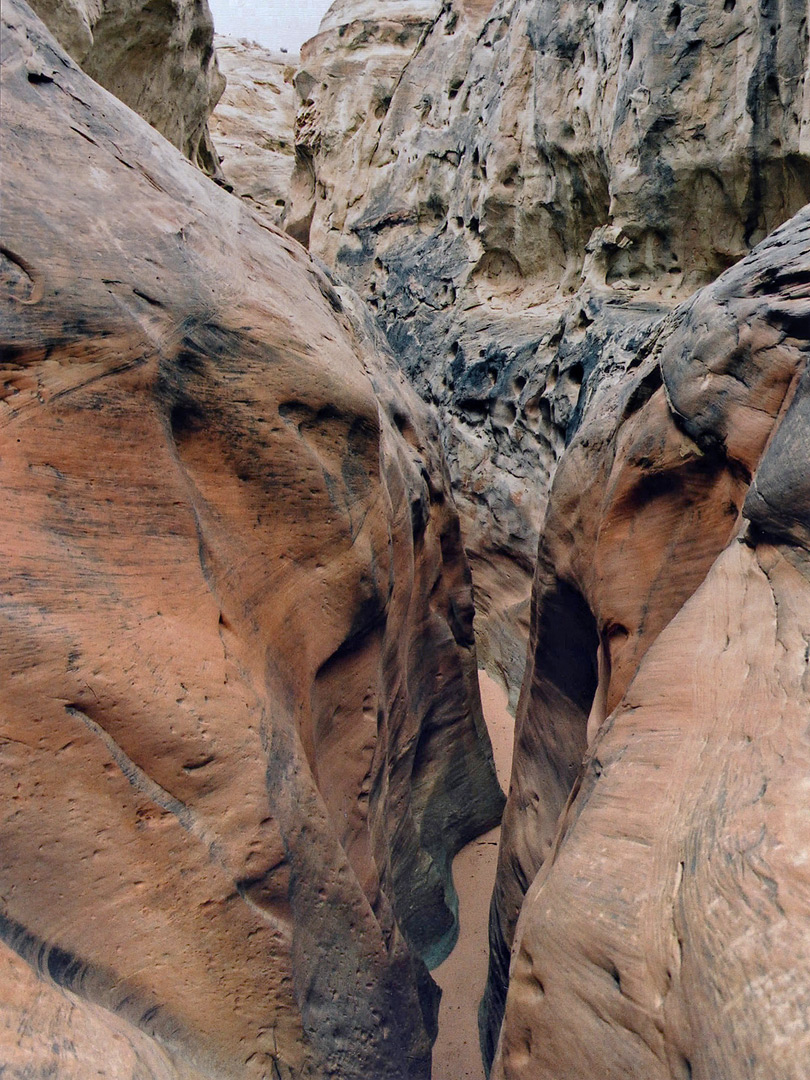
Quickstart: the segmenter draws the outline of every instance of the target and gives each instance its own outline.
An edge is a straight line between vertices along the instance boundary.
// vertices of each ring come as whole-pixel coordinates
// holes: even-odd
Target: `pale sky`
[[[330,5],[331,0],[296,0],[292,3],[286,3],[282,0],[208,0],[213,15],[216,32],[237,37],[245,37],[273,49],[286,48],[290,53],[298,52],[302,43],[317,33],[321,18]]]

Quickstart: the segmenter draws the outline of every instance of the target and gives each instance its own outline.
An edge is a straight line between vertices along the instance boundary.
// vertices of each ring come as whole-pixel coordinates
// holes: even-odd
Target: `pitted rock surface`
[[[296,171],[288,226],[375,307],[402,365],[424,398],[436,404],[476,585],[479,647],[489,669],[508,684],[515,701],[523,664],[537,538],[559,453],[572,435],[592,387],[622,372],[655,322],[745,254],[810,198],[807,13],[803,0],[722,0],[584,3],[579,0],[500,0],[496,4],[454,1],[446,4],[334,4],[318,35],[302,49]]]

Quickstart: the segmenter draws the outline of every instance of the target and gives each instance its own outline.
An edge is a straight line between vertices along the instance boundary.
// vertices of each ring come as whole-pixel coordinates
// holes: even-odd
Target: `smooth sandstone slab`
[[[499,1059],[493,1077],[645,1077],[663,1080],[725,1076],[798,1080],[806,1075],[810,1041],[805,1021],[809,1004],[810,832],[805,802],[810,751],[807,724],[810,696],[806,651],[810,633],[810,570],[806,553],[792,557],[773,545],[736,543],[720,557],[701,588],[657,640],[587,762],[579,793],[563,822],[557,850],[528,892],[518,928]]]
[[[298,57],[270,50],[249,41],[216,35],[215,42],[219,67],[226,79],[226,87],[210,119],[212,139],[227,181],[241,198],[245,199],[250,207],[264,212],[275,225],[281,224],[288,203],[294,162],[294,142],[293,133],[296,103],[292,80]]]

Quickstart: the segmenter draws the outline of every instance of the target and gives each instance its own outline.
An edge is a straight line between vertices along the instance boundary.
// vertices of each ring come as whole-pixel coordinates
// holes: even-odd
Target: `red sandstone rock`
[[[799,1080],[807,1075],[810,1039],[804,1019],[810,1006],[810,820],[804,810],[810,752],[810,495],[810,210],[805,210],[660,325],[640,351],[636,369],[616,388],[593,396],[575,440],[560,461],[541,541],[535,588],[530,665],[519,708],[515,756],[491,918],[493,957],[483,1018],[490,1049],[494,1049],[511,945],[511,969],[500,1050],[492,1076],[517,1080],[609,1078]]]
[[[2,547],[0,746],[3,818],[0,848],[0,934],[50,985],[38,991],[29,979],[2,1024],[16,1078],[27,1075],[26,1040],[13,1032],[43,1016],[43,1038],[76,1013],[83,1035],[49,1062],[68,1076],[88,1076],[108,1062],[102,1036],[125,1041],[134,1074],[164,1077],[427,1078],[436,1000],[425,967],[447,953],[456,932],[450,859],[463,842],[498,819],[501,802],[477,694],[470,581],[433,421],[372,340],[361,312],[298,247],[200,174],[153,130],[76,68],[22,2],[8,0],[3,9],[4,212],[0,272]]]

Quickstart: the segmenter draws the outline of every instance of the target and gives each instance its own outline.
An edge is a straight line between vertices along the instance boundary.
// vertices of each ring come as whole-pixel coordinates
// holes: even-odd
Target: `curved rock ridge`
[[[226,87],[210,119],[211,135],[226,179],[231,188],[253,208],[266,214],[274,224],[280,225],[288,206],[294,161],[294,128],[296,97],[292,82],[298,58],[267,49],[253,42],[216,35],[215,42],[219,67],[226,80]]]
[[[654,321],[741,257],[810,198],[807,12],[803,0],[676,0],[581,2],[570,0],[499,0],[495,5],[455,2],[438,6],[405,34],[359,4],[333,6],[320,35],[302,49],[297,171],[290,224],[318,254],[376,308],[401,363],[423,397],[436,403],[476,584],[479,649],[490,670],[509,683],[515,698],[520,683],[537,537],[557,459],[576,424],[596,364],[600,381],[625,366]]]
[[[214,26],[207,0],[32,0],[32,7],[68,53],[88,75],[137,112],[205,172],[221,182],[222,174],[208,128],[208,119],[226,84],[219,71],[213,42]]]
[[[304,250],[210,182],[149,126],[77,68],[21,0],[3,4],[4,214],[0,255],[2,363],[0,745],[3,817],[0,862],[0,938],[48,984],[22,980],[17,998],[0,1002],[14,1080],[51,1070],[82,1078],[112,1066],[114,1047],[125,1077],[427,1080],[437,1001],[427,970],[451,949],[457,924],[449,861],[463,843],[498,820],[502,804],[478,697],[470,577],[433,420],[393,364],[352,293],[338,290]],[[31,1045],[28,1020],[61,1037]]]
[[[505,1002],[505,1016],[493,1078],[590,1078],[797,1080],[806,1076],[810,1038],[804,1019],[810,1006],[810,822],[804,810],[810,746],[810,206],[655,327],[620,384],[596,391],[557,470],[541,538],[534,592],[529,664],[518,711],[515,752],[490,921],[492,951],[489,987],[481,1012],[483,1046],[491,1061]]]

